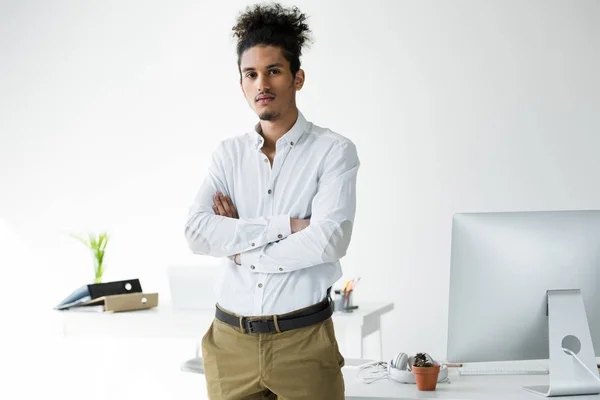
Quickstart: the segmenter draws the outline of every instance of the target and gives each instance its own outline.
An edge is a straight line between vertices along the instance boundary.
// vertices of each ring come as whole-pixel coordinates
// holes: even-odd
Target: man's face
[[[242,55],[240,60],[241,80],[241,88],[250,106],[254,110],[261,120],[270,121],[275,121],[295,108],[295,92],[301,89],[304,81],[304,73],[301,69],[293,77],[290,68],[290,64],[283,55],[281,48],[272,46],[255,46],[246,50]]]

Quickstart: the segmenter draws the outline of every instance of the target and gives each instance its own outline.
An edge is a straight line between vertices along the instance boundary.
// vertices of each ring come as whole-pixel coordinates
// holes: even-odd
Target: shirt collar
[[[308,122],[299,110],[297,119],[295,123],[290,130],[283,135],[278,141],[278,143],[281,142],[294,146],[298,141],[308,126]],[[264,137],[260,134],[261,130],[260,123],[257,123],[254,128],[252,132],[253,141],[256,148],[262,148],[264,141]]]

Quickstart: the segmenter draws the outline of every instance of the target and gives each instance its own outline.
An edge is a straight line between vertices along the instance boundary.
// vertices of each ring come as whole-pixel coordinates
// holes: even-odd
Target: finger
[[[214,195],[213,198],[213,209],[215,213],[215,214],[220,215],[220,213],[217,205],[218,203],[217,195]]]
[[[228,197],[227,200],[228,201],[233,212],[233,218],[239,219],[239,216],[237,210],[232,201],[231,198]]]
[[[227,213],[224,207],[223,201],[221,197],[218,197],[217,200],[217,205],[220,215],[225,216],[227,216]]]
[[[219,213],[219,215],[224,216],[226,215],[224,208],[222,204],[221,198],[218,195],[215,200],[215,205],[217,206]]]
[[[221,199],[222,203],[226,213],[227,218],[228,217],[233,218],[234,213],[230,206],[230,202],[227,196],[226,196],[222,198]]]
[[[228,205],[229,209],[231,213],[231,217],[234,218],[238,219],[239,218],[237,210],[230,197],[229,196],[225,198]]]

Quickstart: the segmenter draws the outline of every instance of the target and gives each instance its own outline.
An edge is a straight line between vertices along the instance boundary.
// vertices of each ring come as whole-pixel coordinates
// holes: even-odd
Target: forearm
[[[352,223],[348,221],[341,224],[330,222],[321,222],[312,224],[302,231],[289,236],[284,240],[268,244],[260,248],[250,250],[241,254],[237,261],[244,268],[249,268],[252,272],[271,273],[285,273],[326,263],[335,262],[345,256],[349,245],[352,233]]]
[[[185,226],[185,234],[189,247],[193,253],[218,257],[233,255],[261,247],[269,243],[285,238],[291,234],[290,220],[289,215],[282,215],[266,218],[244,219],[234,219],[216,215],[211,211],[200,211],[191,214]]]
[[[289,215],[285,214],[268,217],[248,218],[234,218],[215,214],[215,200],[220,199],[230,201],[225,183],[213,172],[208,175],[200,188],[190,209],[189,216],[185,226],[185,235],[189,247],[193,253],[218,257],[234,255],[285,238],[291,234],[291,224]],[[217,200],[221,206],[221,200]]]
[[[290,223],[291,233],[293,234],[298,232],[308,227],[310,223],[310,219],[290,219]],[[241,253],[237,253],[239,254],[235,254],[232,258],[230,255],[230,259],[238,265],[241,265]],[[261,248],[263,247],[265,246],[261,246]]]

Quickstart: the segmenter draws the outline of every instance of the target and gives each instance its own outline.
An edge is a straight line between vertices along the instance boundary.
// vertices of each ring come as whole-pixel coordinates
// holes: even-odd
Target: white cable
[[[387,378],[391,379],[389,372],[389,364],[385,362],[370,362],[359,366],[359,368],[356,377],[364,383],[369,384]],[[446,377],[446,378],[438,382],[439,383],[445,382],[446,383],[451,383],[450,377]],[[362,373],[364,376],[360,376]]]
[[[365,383],[369,384],[379,380],[389,378],[388,365],[386,362],[372,362],[361,365],[357,373],[357,379],[361,379]],[[361,373],[366,375],[361,377]]]
[[[590,370],[586,364],[572,351],[563,347],[562,350],[574,357],[595,379],[600,381],[600,379],[597,374]]]

